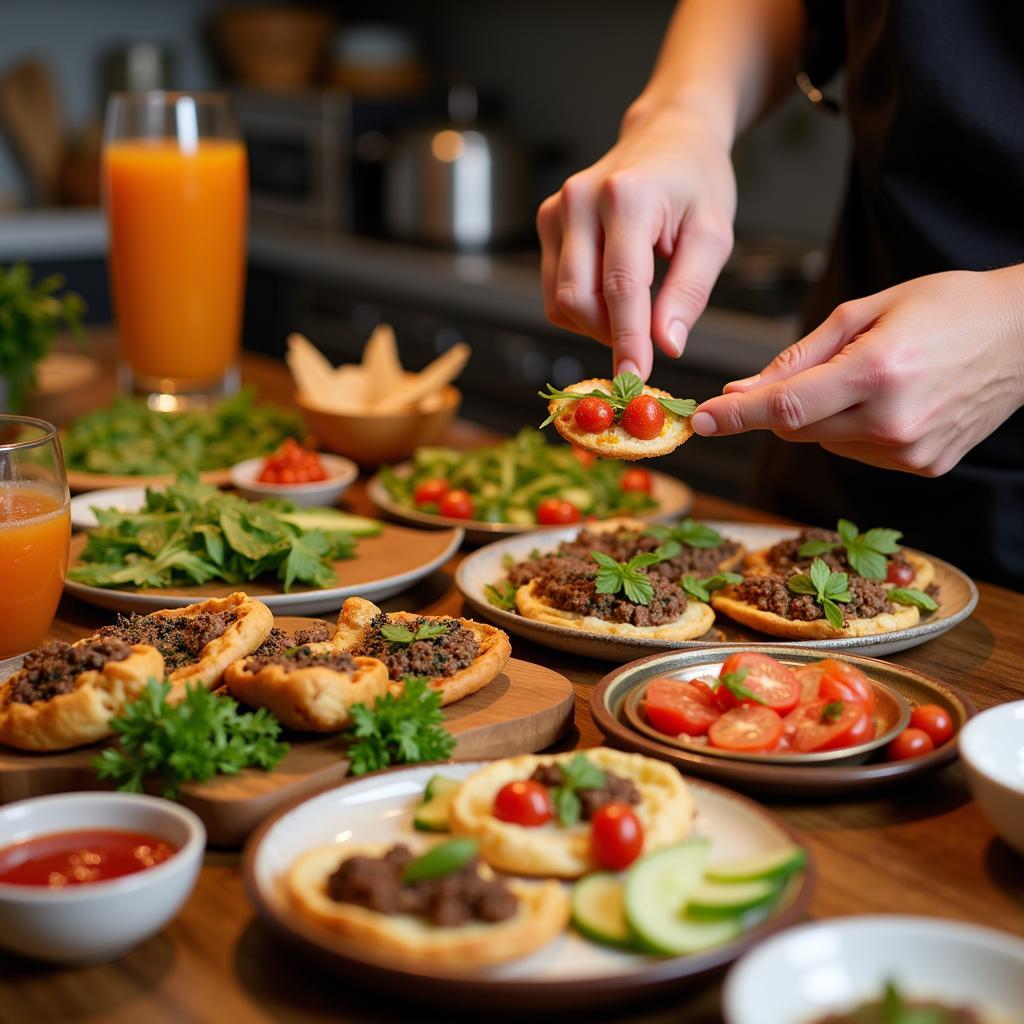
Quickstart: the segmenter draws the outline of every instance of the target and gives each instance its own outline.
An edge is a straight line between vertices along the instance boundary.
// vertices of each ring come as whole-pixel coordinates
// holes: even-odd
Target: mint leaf
[[[606,779],[605,772],[582,754],[576,754],[562,769],[567,785],[577,789],[598,788],[604,786]]]
[[[612,382],[613,403],[618,408],[624,408],[633,398],[637,397],[643,393],[643,381],[638,375],[631,373],[623,373],[615,376]]]
[[[558,787],[551,791],[552,802],[556,815],[563,826],[573,826],[579,822],[581,815],[581,802],[572,787]]]
[[[835,542],[817,539],[810,539],[799,546],[797,554],[802,558],[812,557],[824,554],[835,549],[839,544]]]
[[[708,602],[712,592],[728,585],[734,585],[743,581],[743,575],[732,572],[724,572],[699,580],[691,575],[685,575],[681,581],[681,585],[686,592],[701,601]]]
[[[820,559],[815,559],[812,563],[808,574],[816,592],[820,594],[824,593],[832,574],[826,563]]]
[[[893,587],[886,592],[890,601],[906,605],[913,605],[923,610],[930,612],[937,610],[938,604],[931,596],[924,592],[915,588],[907,588]]]
[[[846,545],[857,538],[859,534],[858,527],[849,520],[840,518],[837,524],[837,532],[839,533],[841,541]]]
[[[688,518],[681,520],[672,526],[656,524],[645,529],[644,533],[662,540],[674,540],[685,546],[701,549],[708,549],[720,546],[724,543],[724,539],[717,531],[703,523]]]
[[[888,566],[887,560],[883,554],[876,552],[857,541],[849,543],[846,548],[848,562],[855,572],[868,579],[882,580],[886,578]]]
[[[848,602],[853,599],[848,587],[848,574],[841,572],[832,572],[821,559],[815,558],[807,574],[795,574],[787,580],[788,589],[794,593],[811,595],[821,607],[828,622],[838,629],[844,626],[844,615],[836,602]]]
[[[380,626],[379,631],[381,637],[393,644],[404,645],[412,643],[414,639],[414,632],[402,624],[388,623]]]
[[[591,557],[600,566],[595,576],[595,591],[601,594],[616,594],[620,591],[624,592],[627,599],[635,604],[648,605],[653,598],[653,585],[641,568],[659,562],[659,557],[653,553],[646,553],[635,556],[626,563],[620,563],[601,552],[591,551]]]
[[[825,597],[820,600],[821,606],[826,618],[831,625],[838,629],[842,629],[845,624],[845,619],[841,610],[833,599]]]
[[[726,673],[720,676],[720,685],[724,687],[740,701],[751,701],[755,703],[765,705],[766,701],[744,685],[744,681],[748,674],[748,668],[742,668],[734,672]]]
[[[790,577],[787,582],[788,589],[795,593],[813,595],[817,595],[818,591],[810,576],[805,573],[798,573]]]

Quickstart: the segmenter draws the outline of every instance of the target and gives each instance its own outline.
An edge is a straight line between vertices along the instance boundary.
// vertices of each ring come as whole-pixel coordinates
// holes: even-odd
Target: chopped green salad
[[[385,466],[379,477],[393,500],[409,509],[482,521],[530,526],[539,523],[571,522],[581,517],[603,518],[640,513],[656,509],[658,502],[650,495],[650,474],[615,461],[607,461],[576,453],[569,445],[548,445],[539,430],[526,427],[508,441],[466,452],[440,447],[422,447],[414,454],[412,473],[399,473]],[[462,503],[471,514],[446,511],[446,495],[466,492],[470,500]]]
[[[254,405],[252,391],[243,391],[210,409],[168,413],[151,410],[144,400],[120,397],[109,407],[92,412],[74,421],[61,435],[67,468],[86,472],[132,476],[172,474],[188,470],[201,472],[229,467],[238,462],[274,451],[286,437],[304,438],[306,431],[300,415],[274,405]]]

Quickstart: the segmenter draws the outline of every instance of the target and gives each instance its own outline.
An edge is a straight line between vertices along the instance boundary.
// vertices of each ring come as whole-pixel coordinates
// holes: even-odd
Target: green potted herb
[[[24,264],[14,264],[6,270],[0,265],[0,412],[16,412],[22,410],[26,396],[34,385],[36,365],[49,353],[55,333],[64,325],[81,341],[85,339],[80,323],[85,302],[77,294],[66,292],[60,296],[56,294],[63,286],[63,278],[58,275],[48,277],[33,286],[30,268]]]

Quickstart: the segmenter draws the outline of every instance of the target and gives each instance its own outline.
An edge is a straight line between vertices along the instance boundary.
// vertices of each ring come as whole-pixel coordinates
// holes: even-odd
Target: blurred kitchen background
[[[542,419],[537,388],[609,373],[607,349],[547,325],[542,308],[533,217],[538,201],[613,143],[621,116],[649,75],[673,0],[450,0],[228,5],[218,0],[2,0],[0,15],[0,262],[29,261],[38,274],[59,270],[88,303],[88,320],[104,324],[112,319],[105,269],[105,225],[98,207],[98,159],[102,113],[109,91],[126,88],[229,89],[249,148],[252,196],[245,346],[281,354],[288,331],[302,331],[338,362],[354,357],[378,320],[394,323],[405,363],[414,369],[462,338],[475,350],[462,380],[464,416],[505,431]],[[818,272],[841,192],[848,150],[844,124],[813,109],[795,94],[736,148],[740,196],[734,256],[681,361],[659,360],[652,381],[680,396],[706,398],[728,381],[755,372],[795,336],[800,299]],[[681,447],[664,465],[691,484],[726,496],[744,498],[761,439],[749,436]]]

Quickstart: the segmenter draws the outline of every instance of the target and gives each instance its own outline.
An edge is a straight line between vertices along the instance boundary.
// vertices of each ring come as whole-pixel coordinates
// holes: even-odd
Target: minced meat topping
[[[654,591],[651,602],[646,605],[633,603],[622,592],[615,594],[602,594],[597,592],[595,579],[598,567],[592,562],[587,563],[569,558],[553,560],[542,575],[536,578],[535,594],[557,609],[584,615],[592,615],[607,621],[626,623],[641,627],[660,625],[678,619],[687,608],[687,597],[679,586],[658,575],[648,575]]]
[[[605,770],[603,786],[595,788],[578,788],[575,792],[580,801],[580,815],[583,820],[590,820],[600,808],[611,802],[625,803],[634,805],[641,803],[641,794],[632,780],[614,774]],[[538,765],[530,779],[550,789],[564,786],[566,781],[565,775],[560,764],[555,762],[544,765]]]
[[[253,654],[253,658],[269,657],[303,645],[325,642],[331,639],[332,633],[327,623],[317,619],[311,626],[301,629],[290,635],[278,627],[273,627],[267,638]]]
[[[49,700],[56,696],[73,691],[77,677],[83,672],[102,669],[109,662],[123,661],[132,653],[130,645],[117,638],[107,638],[76,646],[58,641],[53,641],[25,655],[21,669],[12,679],[5,698],[8,703],[30,703]]]
[[[424,618],[406,621],[389,619],[386,613],[381,613],[368,626],[352,653],[379,659],[387,665],[390,679],[397,680],[406,675],[434,678],[450,676],[470,665],[479,653],[479,643],[475,634],[455,619],[443,620]],[[381,627],[388,625],[402,626],[414,634],[422,624],[440,624],[445,628],[439,635],[406,643],[389,640],[381,634]]]
[[[356,670],[356,664],[351,654],[345,651],[333,650],[316,650],[305,644],[268,655],[257,654],[246,659],[245,664],[249,671],[255,673],[268,666],[275,665],[279,666],[286,672],[309,667],[322,667],[338,672],[351,673]]]
[[[383,914],[409,914],[424,918],[438,927],[454,927],[474,921],[497,922],[515,916],[518,904],[517,898],[503,881],[480,877],[480,858],[475,858],[457,870],[440,877],[407,884],[403,880],[403,873],[415,857],[405,845],[395,845],[382,857],[354,856],[345,860],[327,880],[327,893],[332,900],[355,904]]]
[[[204,611],[192,616],[138,615],[118,616],[116,623],[101,628],[99,632],[102,637],[115,637],[129,644],[145,644],[155,647],[163,656],[166,669],[170,672],[199,660],[206,645],[221,636],[236,619],[234,612],[210,612]]]
[[[767,557],[772,567],[783,574],[792,569],[806,571],[815,558],[821,558],[832,571],[843,571],[854,574],[849,564],[845,548],[838,546],[821,554],[813,556],[799,556],[799,549],[806,541],[819,540],[839,545],[840,537],[837,532],[819,528],[806,528],[796,537],[781,541],[769,548]],[[887,558],[890,562],[900,565],[909,565],[903,551],[899,550]]]
[[[736,585],[735,595],[738,599],[753,605],[760,610],[773,613],[788,619],[800,621],[812,621],[824,618],[824,611],[812,595],[793,593],[786,582],[793,572],[785,575],[773,574],[747,576],[742,583]],[[892,610],[885,587],[880,582],[852,575],[848,579],[852,600],[847,603],[841,602],[837,603],[844,617],[844,623],[852,618],[869,618]]]

